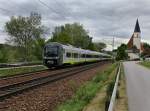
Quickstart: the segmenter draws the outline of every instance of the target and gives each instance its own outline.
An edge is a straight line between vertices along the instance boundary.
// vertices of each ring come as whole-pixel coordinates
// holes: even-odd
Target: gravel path
[[[95,75],[97,71],[103,71],[108,65],[109,64],[105,64],[105,65],[95,68],[92,69],[81,73],[64,79],[38,88],[36,89],[30,90],[27,92],[22,93],[17,96],[11,97],[11,98],[0,103],[0,111],[53,111],[55,107],[59,104],[63,102],[67,99],[72,97],[74,93],[75,88],[80,86],[82,84],[89,80]]]
[[[124,62],[124,67],[126,78],[127,87],[128,101],[129,111],[149,111],[150,109],[150,96],[149,98],[150,94],[150,70],[144,67],[137,64],[135,63],[137,62]]]

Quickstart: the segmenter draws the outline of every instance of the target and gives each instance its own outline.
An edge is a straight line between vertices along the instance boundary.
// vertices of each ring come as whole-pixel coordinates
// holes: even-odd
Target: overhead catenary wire
[[[61,3],[56,0],[53,1],[57,4],[57,6],[64,8],[65,8]],[[60,10],[66,15],[70,14],[68,11],[66,14],[66,11]]]
[[[69,12],[71,11],[66,10],[68,11],[64,11],[62,10],[63,13],[68,16],[70,15],[71,17],[72,13]],[[53,1],[59,6],[63,8],[65,8],[61,3],[56,0]],[[74,14],[74,18],[78,18],[75,16]]]
[[[64,18],[66,17],[62,15],[63,14],[59,12],[49,6],[44,2],[40,0],[37,0],[38,2],[49,9],[56,14]],[[0,7],[0,10],[7,13],[15,14],[13,11],[3,8]],[[21,9],[26,10],[24,11],[29,11],[28,8],[21,7]],[[13,7],[15,6],[10,6],[10,5],[8,6]],[[13,2],[10,3],[13,4]],[[58,3],[58,2],[57,1],[57,3]],[[20,8],[20,7],[19,6],[19,8]]]
[[[1,11],[9,13],[14,14],[14,12],[7,9],[3,8],[0,7],[0,9]]]
[[[58,15],[66,19],[66,17],[62,15],[63,14],[59,12],[49,6],[44,2],[40,0],[38,0],[39,3],[46,7],[53,12]]]

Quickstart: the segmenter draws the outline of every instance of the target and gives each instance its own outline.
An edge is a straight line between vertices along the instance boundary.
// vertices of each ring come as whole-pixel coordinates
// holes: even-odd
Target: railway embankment
[[[93,78],[91,81],[89,81],[82,86],[76,89],[76,91],[74,95],[71,99],[66,101],[66,102],[62,104],[57,107],[56,111],[82,111],[80,110],[86,111],[90,111],[95,110],[96,106],[101,107],[102,105],[104,109],[105,108],[106,92],[108,85],[115,77],[115,73],[117,69],[117,64],[114,64],[108,67],[102,72],[97,72],[97,73]],[[100,99],[100,101],[98,101],[98,105],[96,102]],[[96,93],[100,91],[100,93],[98,94]]]
[[[102,72],[111,64],[109,63],[102,63],[98,65],[97,66],[87,70],[83,71],[79,73],[62,79],[51,83],[50,84],[46,84],[39,87],[34,88],[16,95],[12,96],[11,97],[0,102],[0,111],[14,110],[19,111],[17,110],[32,111],[43,111],[41,110],[48,111],[53,111],[58,105],[71,98],[75,94],[76,90],[84,84],[91,80],[96,74],[96,72]]]
[[[8,77],[11,76],[20,75],[26,73],[32,72],[39,71],[47,69],[45,66],[41,65],[35,65],[33,66],[26,66],[18,67],[4,68],[0,68],[0,78]]]
[[[109,76],[109,78],[105,81],[102,83],[100,84],[103,84],[101,88],[98,91],[96,95],[90,102],[86,107],[84,107],[83,111],[108,111],[109,106],[110,105],[110,101],[112,97],[112,94],[115,82],[116,76],[116,70],[117,69],[113,70]],[[128,111],[128,107],[126,90],[126,86],[124,73],[123,66],[121,66],[120,76],[119,79],[117,91],[116,96],[116,100],[115,98],[113,109],[115,110],[112,111],[124,111]],[[110,111],[111,111],[113,110],[110,110],[111,108],[109,110]]]

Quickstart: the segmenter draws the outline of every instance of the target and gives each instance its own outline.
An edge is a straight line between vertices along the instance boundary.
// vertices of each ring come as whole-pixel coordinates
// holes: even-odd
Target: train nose
[[[50,64],[54,64],[54,60],[47,60],[47,63]]]
[[[58,65],[59,57],[44,57],[44,64],[49,67],[57,66]]]

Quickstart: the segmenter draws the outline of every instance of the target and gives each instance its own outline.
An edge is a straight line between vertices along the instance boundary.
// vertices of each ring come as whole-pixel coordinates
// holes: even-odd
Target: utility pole
[[[114,52],[114,47],[115,37],[113,37],[112,44],[112,55],[113,63],[115,61],[114,54],[113,50]]]
[[[108,39],[111,39],[109,45],[113,46],[112,47],[112,60],[113,58],[112,62],[116,61],[115,60],[115,56],[113,50],[114,52],[115,40],[115,36],[112,37]],[[104,40],[107,38],[103,39]]]
[[[112,53],[114,49],[114,41],[115,37],[113,37],[112,44]]]

